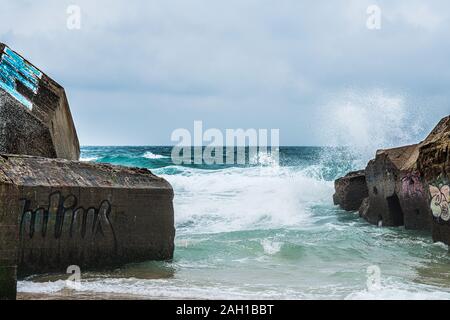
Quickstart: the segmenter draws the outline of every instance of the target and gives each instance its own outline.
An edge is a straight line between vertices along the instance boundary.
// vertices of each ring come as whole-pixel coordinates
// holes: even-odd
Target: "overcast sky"
[[[158,145],[171,144],[170,135],[177,128],[193,129],[193,120],[203,120],[205,128],[280,128],[281,145],[317,145],[365,143],[370,140],[382,145],[389,138],[394,144],[422,137],[442,117],[450,113],[450,1],[390,1],[214,0],[130,0],[126,1],[0,0],[0,41],[7,44],[65,87],[82,145]],[[67,6],[74,4],[81,8],[81,29],[72,31],[67,28]],[[381,10],[381,30],[367,29],[367,6],[377,4]]]

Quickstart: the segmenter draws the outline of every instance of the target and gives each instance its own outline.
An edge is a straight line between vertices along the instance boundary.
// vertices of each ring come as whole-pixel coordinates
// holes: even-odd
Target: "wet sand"
[[[126,295],[106,293],[99,293],[89,292],[77,293],[71,290],[64,290],[54,293],[49,294],[39,293],[17,293],[17,300],[154,300],[154,299],[137,295]]]

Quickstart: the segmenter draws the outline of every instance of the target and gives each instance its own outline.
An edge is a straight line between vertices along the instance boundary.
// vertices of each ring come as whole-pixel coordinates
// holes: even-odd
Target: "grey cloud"
[[[66,87],[83,144],[168,144],[171,130],[180,127],[192,127],[192,120],[201,119],[210,127],[280,128],[282,144],[327,144],[320,136],[321,113],[327,112],[330,101],[353,89],[371,91],[379,88],[387,95],[404,96],[406,112],[415,108],[428,108],[424,116],[425,127],[436,121],[438,117],[450,113],[448,89],[450,82],[449,50],[450,4],[446,1],[361,1],[288,1],[249,0],[209,1],[203,0],[133,1],[11,1],[1,5],[5,9],[0,12],[0,37]],[[366,28],[366,7],[376,2],[382,10],[382,29],[374,32]],[[78,32],[66,29],[66,9],[68,4],[78,4],[82,11],[82,28]]]

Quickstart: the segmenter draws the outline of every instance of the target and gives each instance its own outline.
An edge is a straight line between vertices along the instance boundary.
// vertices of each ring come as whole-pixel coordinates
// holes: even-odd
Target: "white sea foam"
[[[284,226],[305,226],[311,222],[309,207],[314,204],[321,203],[331,203],[330,196],[334,190],[331,182],[322,181],[309,177],[302,171],[291,168],[275,167],[252,167],[250,168],[232,168],[217,170],[185,169],[182,174],[165,176],[173,186],[176,194],[174,201],[177,225],[190,224],[189,232],[200,232],[213,233],[254,229],[278,228]]]
[[[265,239],[261,241],[261,244],[263,248],[265,253],[269,255],[273,255],[277,253],[281,250],[282,246],[282,243],[280,242],[275,241],[267,239]]]
[[[280,166],[277,158],[273,156],[271,152],[257,152],[254,157],[255,158],[251,159],[250,163],[254,163],[261,166],[276,167]]]
[[[372,290],[360,290],[352,293],[346,296],[345,299],[352,300],[450,300],[450,292],[444,288],[438,288],[438,287],[421,284],[414,284],[410,283],[406,284],[404,282],[388,280],[380,288]]]
[[[149,159],[159,159],[168,158],[167,156],[159,155],[160,154],[155,154],[149,151],[143,154],[143,157]]]
[[[82,157],[84,156],[80,157],[80,161],[85,162],[91,162],[95,161],[99,159],[99,157]]]
[[[74,289],[74,293],[98,293],[145,297],[168,299],[189,299],[189,298],[202,299],[296,299],[306,298],[302,293],[285,290],[260,290],[263,288],[253,287],[243,288],[239,286],[222,285],[205,281],[202,283],[177,279],[165,280],[167,279],[147,280],[128,278],[116,278],[114,279],[102,279],[83,281],[80,286]],[[26,281],[18,281],[18,292],[25,293],[33,293],[54,294],[68,288],[63,280],[41,283]]]
[[[375,290],[360,289],[348,287],[338,287],[334,285],[319,287],[311,287],[300,290],[287,286],[273,285],[253,285],[241,286],[237,284],[212,282],[207,280],[201,281],[174,278],[170,279],[154,279],[150,280],[131,278],[104,278],[84,280],[75,289],[67,287],[65,280],[46,282],[18,281],[18,293],[36,293],[54,295],[68,289],[72,290],[71,296],[78,294],[110,294],[163,299],[322,299],[326,298],[354,300],[437,300],[450,300],[450,292],[437,287],[418,284],[414,285],[398,282],[386,284]]]

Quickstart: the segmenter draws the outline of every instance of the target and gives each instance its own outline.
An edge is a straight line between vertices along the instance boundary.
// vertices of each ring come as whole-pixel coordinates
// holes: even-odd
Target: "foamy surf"
[[[80,161],[85,162],[93,162],[99,159],[97,158],[99,157],[82,157],[84,156],[80,157]]]
[[[131,166],[144,166],[168,180],[174,188],[175,221],[177,230],[175,255],[172,263],[150,262],[122,267],[113,272],[104,272],[99,275],[82,272],[82,287],[75,289],[66,289],[66,275],[32,277],[19,283],[19,292],[56,297],[67,294],[73,297],[108,297],[113,294],[127,298],[192,299],[417,299],[449,299],[450,283],[443,271],[450,262],[446,247],[432,242],[428,236],[399,228],[376,228],[361,220],[357,214],[342,211],[332,204],[333,179],[353,169],[357,169],[361,160],[347,148],[280,148],[280,164],[273,163],[272,159],[262,157],[255,165],[235,166],[174,165],[170,160],[170,147],[83,147],[83,158],[94,157],[99,161]],[[381,270],[381,290],[368,290],[367,283],[369,275],[367,271],[373,265]]]
[[[32,294],[46,294],[51,296],[68,295],[76,298],[77,295],[86,294],[100,298],[111,294],[129,298],[144,299],[218,299],[222,300],[239,299],[259,300],[270,299],[280,300],[299,299],[335,299],[358,300],[445,300],[450,299],[450,290],[438,290],[432,287],[424,285],[406,286],[400,283],[384,286],[375,290],[362,289],[354,287],[324,286],[320,288],[305,288],[301,291],[290,286],[268,285],[261,284],[257,285],[247,285],[243,287],[238,284],[231,285],[226,283],[215,283],[208,281],[173,279],[169,280],[165,279],[148,280],[133,278],[122,278],[102,279],[91,279],[82,281],[76,288],[67,285],[66,281],[61,280],[40,283],[29,281],[20,281],[18,285],[18,292]]]
[[[159,154],[155,154],[149,151],[148,151],[143,154],[144,159],[145,158],[150,159],[161,159],[168,158],[168,156],[164,156]]]
[[[316,203],[331,202],[329,195],[333,189],[332,182],[320,181],[308,176],[303,172],[292,168],[251,167],[249,168],[233,168],[217,170],[186,169],[183,174],[175,175],[163,175],[174,187],[176,200],[175,201],[176,220],[178,227],[189,223],[189,232],[219,233],[251,229],[265,229],[294,226],[306,226],[310,221],[309,205]],[[184,232],[183,227],[178,232]]]

